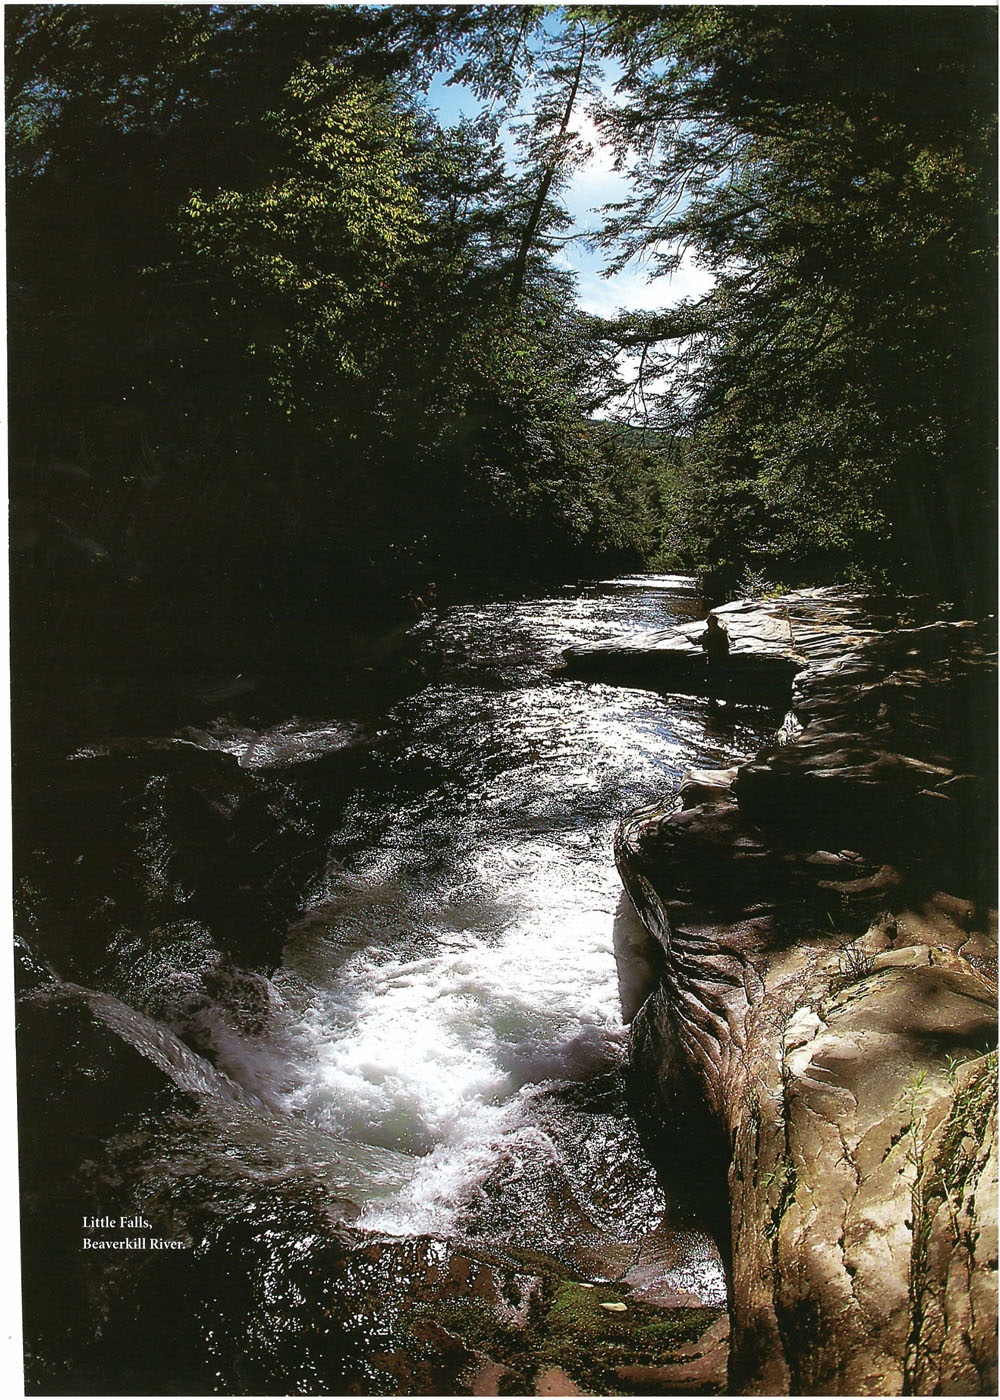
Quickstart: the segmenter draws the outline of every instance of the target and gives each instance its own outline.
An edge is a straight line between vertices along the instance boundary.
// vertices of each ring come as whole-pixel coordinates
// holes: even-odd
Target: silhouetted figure
[[[713,703],[722,698],[728,689],[730,677],[729,667],[730,639],[726,629],[714,614],[708,614],[706,630],[699,639],[706,656],[706,688],[708,696]]]

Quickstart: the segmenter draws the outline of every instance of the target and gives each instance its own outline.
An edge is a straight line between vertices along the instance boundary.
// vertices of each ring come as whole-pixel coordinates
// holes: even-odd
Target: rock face
[[[692,775],[676,800],[636,812],[619,829],[616,853],[623,881],[647,929],[664,951],[662,979],[633,1022],[632,1057],[668,1113],[696,1096],[706,1108],[728,1152],[732,1235],[730,1392],[754,1394],[993,1394],[996,1389],[997,1227],[995,912],[987,907],[994,660],[981,627],[939,619],[917,627],[866,616],[845,594],[815,590],[781,600],[786,636],[775,645],[798,669],[787,740],[733,773]],[[764,636],[776,620],[742,605],[728,610],[734,643],[743,624]]]

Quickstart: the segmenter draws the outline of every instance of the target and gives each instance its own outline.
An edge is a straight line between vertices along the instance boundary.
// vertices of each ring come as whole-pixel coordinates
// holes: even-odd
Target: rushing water
[[[610,853],[619,815],[673,789],[690,766],[725,765],[758,745],[774,718],[743,711],[723,729],[703,701],[567,680],[552,672],[564,647],[692,620],[702,613],[687,579],[662,577],[567,589],[549,597],[467,604],[427,613],[413,626],[412,692],[372,715],[295,713],[268,724],[225,714],[146,739],[140,747],[153,774],[162,757],[193,749],[232,766],[225,771],[287,795],[306,785],[310,813],[324,810],[323,785],[309,775],[330,756],[352,750],[354,765],[343,799],[330,807],[320,854],[301,875],[279,965],[268,978],[246,974],[259,1010],[252,1025],[233,1016],[233,990],[241,975],[228,960],[218,999],[206,994],[198,919],[173,922],[169,951],[115,934],[118,959],[98,987],[45,981],[35,999],[80,1007],[154,1065],[184,1096],[143,1110],[141,1132],[119,1133],[103,1159],[103,1190],[142,1204],[205,1251],[205,1200],[226,1220],[303,1191],[379,1239],[427,1236],[547,1258],[583,1278],[625,1278],[676,1296],[719,1302],[725,1287],[718,1256],[699,1223],[684,1218],[652,1169],[626,1105],[626,1018],[643,997],[648,973],[641,929],[625,904]],[[149,886],[170,884],[169,839],[148,818]],[[284,859],[265,819],[259,844],[261,866]],[[77,751],[75,764],[92,763],[116,749],[114,740]],[[228,1270],[253,1270],[255,1255],[234,1259],[229,1242]]]

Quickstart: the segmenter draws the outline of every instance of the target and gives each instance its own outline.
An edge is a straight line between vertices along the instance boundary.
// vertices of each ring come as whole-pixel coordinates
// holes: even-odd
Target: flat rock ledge
[[[833,656],[839,643],[851,642],[864,616],[847,595],[831,590],[814,589],[766,603],[736,602],[714,609],[728,629],[730,641],[728,696],[736,703],[787,708],[794,679],[810,658],[824,652]],[[564,673],[573,678],[646,686],[676,694],[699,696],[706,694],[706,659],[698,639],[705,630],[704,620],[660,630],[647,630],[601,643],[564,649]]]
[[[619,828],[615,851],[623,882],[647,930],[663,950],[661,979],[632,1024],[632,1056],[667,1119],[696,1100],[726,1144],[732,1225],[730,1394],[996,1394],[997,1382],[996,912],[990,907],[996,663],[989,627],[940,617],[915,627],[872,615],[845,591],[809,589],[760,608],[744,603],[723,610],[734,642],[754,637],[753,655],[768,651],[795,667],[791,714],[776,745],[734,771],[692,774],[669,801],[634,812]],[[629,654],[617,676],[609,647],[597,665],[626,684],[642,670]],[[661,676],[673,665],[662,637],[653,643]]]

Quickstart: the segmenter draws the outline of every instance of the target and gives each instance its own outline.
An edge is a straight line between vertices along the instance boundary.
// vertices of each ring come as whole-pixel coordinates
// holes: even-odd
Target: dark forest
[[[83,634],[95,649],[211,647],[250,619],[322,618],[346,606],[391,610],[430,580],[515,579],[663,562],[696,568],[718,598],[760,578],[776,585],[851,577],[952,598],[990,595],[993,557],[994,15],[989,9],[702,7],[26,7],[7,10],[8,220],[12,554],[15,645],[61,653]],[[586,109],[632,181],[633,194],[594,230],[613,264],[640,257],[665,277],[686,248],[717,278],[710,294],[666,311],[602,319],[577,310],[571,276],[553,260],[566,221],[558,194],[581,149],[573,124]],[[442,129],[422,95],[435,73],[454,74],[489,101],[480,118]],[[504,161],[499,135],[530,82],[535,95],[515,165]],[[623,349],[649,392],[619,382]],[[597,80],[610,60],[620,74],[612,100]]]

